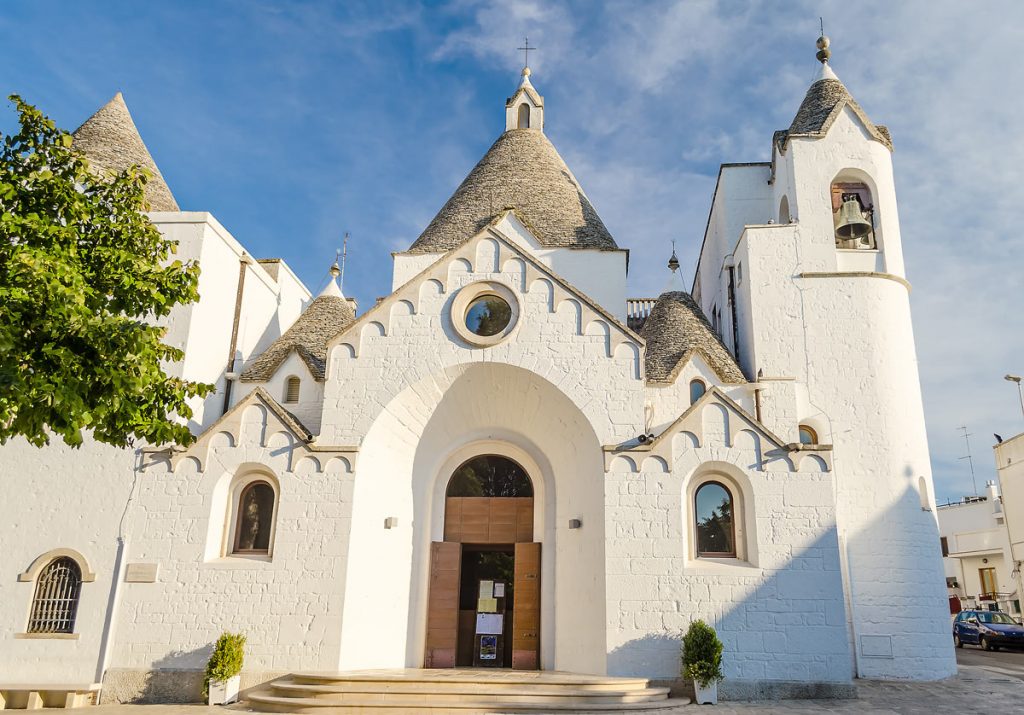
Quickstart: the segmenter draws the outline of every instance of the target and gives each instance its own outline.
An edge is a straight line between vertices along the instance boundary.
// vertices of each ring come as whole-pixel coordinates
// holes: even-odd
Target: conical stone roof
[[[849,107],[864,125],[870,136],[892,150],[893,148],[891,137],[886,127],[872,123],[862,108],[852,97],[847,89],[826,64],[823,68],[821,77],[810,86],[801,105],[788,130],[776,132],[776,140],[783,148],[791,137],[823,137],[845,107]]]
[[[554,147],[540,129],[511,129],[501,135],[409,249],[409,253],[440,253],[453,249],[480,231],[503,209],[513,208],[528,225],[540,243],[546,247],[617,249],[616,244],[576,179]]]
[[[142,139],[120,91],[114,97],[76,130],[73,134],[73,147],[86,156],[93,171],[98,173],[119,172],[134,164],[146,168],[153,174],[146,186],[145,193],[151,211],[180,211],[179,207]]]
[[[646,379],[651,382],[671,382],[675,379],[676,371],[691,353],[698,352],[724,383],[734,384],[745,383],[746,378],[728,350],[719,338],[698,305],[688,293],[681,291],[665,292],[658,298],[640,332],[646,343],[645,365]]]
[[[327,342],[356,319],[350,304],[338,291],[338,295],[321,295],[312,302],[287,331],[276,340],[244,370],[240,380],[248,382],[262,382],[270,379],[293,350],[299,354],[316,380],[324,380],[327,354]]]

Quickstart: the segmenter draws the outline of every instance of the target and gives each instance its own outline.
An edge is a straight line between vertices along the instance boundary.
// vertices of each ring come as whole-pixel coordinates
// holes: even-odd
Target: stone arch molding
[[[711,386],[705,394],[651,442],[641,444],[634,440],[624,444],[605,447],[605,471],[661,471],[660,464],[668,465],[669,471],[690,470],[705,462],[714,461],[730,464],[746,472],[831,472],[831,447],[823,444],[819,450],[803,450],[793,453],[789,445],[747,413],[716,386]]]
[[[23,573],[18,575],[18,582],[34,582],[45,567],[54,560],[63,557],[71,558],[77,563],[81,571],[81,579],[83,583],[95,581],[96,575],[91,568],[85,556],[76,550],[62,547],[49,550],[36,558]]]
[[[437,296],[450,296],[468,283],[481,280],[499,280],[520,292],[524,303],[535,303],[535,291],[546,293],[548,313],[554,313],[565,300],[573,301],[579,305],[578,325],[585,326],[598,321],[607,333],[607,357],[611,358],[621,344],[632,344],[639,355],[644,342],[641,337],[608,313],[590,298],[519,247],[497,227],[504,221],[515,218],[514,211],[506,210],[480,232],[458,247],[439,257],[435,262],[353,322],[328,342],[329,361],[326,380],[330,378],[334,363],[339,360],[356,359],[363,353],[367,339],[399,334],[403,325],[397,316],[417,315],[437,309]],[[408,308],[396,311],[395,306],[400,303],[406,303]],[[380,327],[367,330],[373,323]],[[641,374],[643,363],[638,363]]]
[[[226,467],[243,463],[258,463],[278,474],[334,471],[347,475],[354,471],[358,447],[342,445],[320,445],[313,434],[261,387],[257,387],[212,425],[187,448],[173,447],[153,451],[151,460],[147,465],[148,470],[164,469],[177,472],[192,466],[196,473],[205,472],[211,463]]]

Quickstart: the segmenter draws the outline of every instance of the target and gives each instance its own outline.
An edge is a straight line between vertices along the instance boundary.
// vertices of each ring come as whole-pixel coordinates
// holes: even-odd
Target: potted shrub
[[[213,705],[234,703],[238,698],[240,679],[239,674],[242,668],[246,637],[242,634],[234,634],[225,632],[218,639],[206,667],[204,682],[204,688],[208,697],[208,704]]]
[[[717,684],[723,677],[721,665],[723,646],[714,629],[702,620],[698,620],[691,623],[683,638],[682,649],[682,677],[693,680],[697,704],[717,704]]]

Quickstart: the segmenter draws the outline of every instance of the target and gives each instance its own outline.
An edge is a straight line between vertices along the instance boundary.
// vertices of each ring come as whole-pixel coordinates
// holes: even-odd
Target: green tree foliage
[[[244,655],[245,635],[225,632],[218,639],[215,645],[214,650],[206,666],[203,691],[204,696],[208,695],[210,681],[225,681],[239,674],[243,666]]]
[[[167,376],[163,366],[183,358],[183,352],[162,343],[165,329],[153,324],[178,304],[197,300],[198,265],[169,260],[177,244],[163,237],[145,215],[144,187],[149,175],[136,167],[106,178],[90,172],[87,161],[72,149],[72,137],[37,109],[12,94],[20,119],[20,130],[10,135],[0,134],[0,444],[19,434],[38,447],[47,444],[51,432],[75,447],[82,443],[85,430],[102,442],[121,446],[138,437],[154,444],[192,442],[193,436],[177,417],[190,418],[189,397],[208,394],[212,387]]]
[[[688,630],[683,638],[682,647],[682,676],[696,681],[701,687],[708,687],[711,683],[723,680],[723,674],[721,668],[723,646],[714,629],[702,620],[698,620],[691,623]]]

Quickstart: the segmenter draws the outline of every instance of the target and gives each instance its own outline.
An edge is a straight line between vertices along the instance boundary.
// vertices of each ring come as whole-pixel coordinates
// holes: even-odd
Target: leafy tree
[[[86,159],[72,149],[72,137],[34,107],[13,94],[21,129],[10,135],[0,134],[0,444],[19,434],[38,447],[47,444],[49,433],[58,434],[67,444],[79,447],[87,430],[100,442],[123,446],[136,437],[152,443],[189,443],[194,438],[180,419],[192,416],[186,399],[208,393],[213,388],[166,375],[164,365],[182,359],[184,353],[162,342],[166,329],[153,324],[178,304],[196,301],[199,267],[170,258],[176,247],[144,216],[147,171],[133,167],[107,178],[91,173]]]

